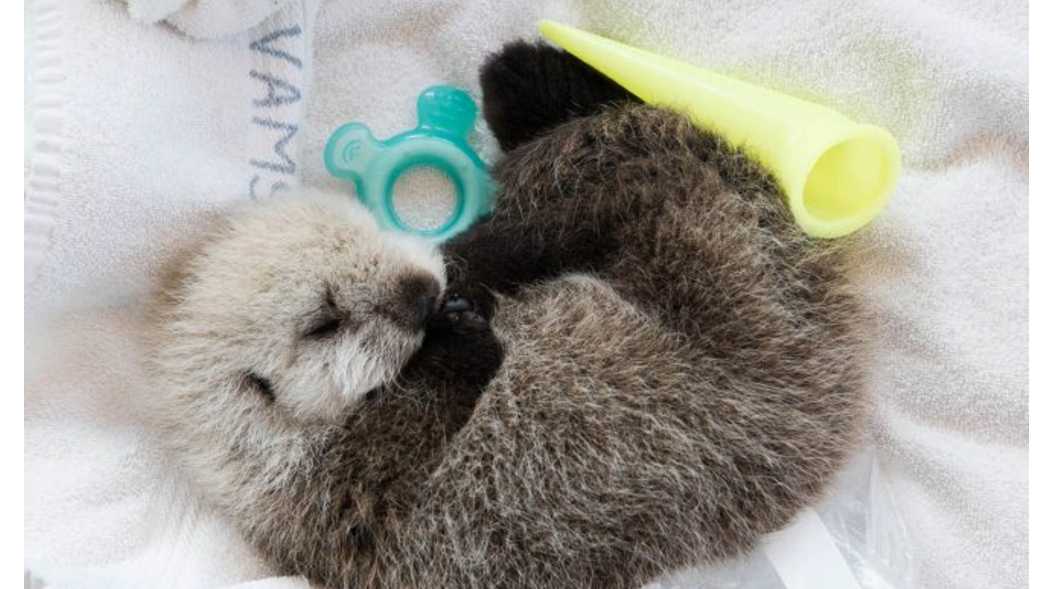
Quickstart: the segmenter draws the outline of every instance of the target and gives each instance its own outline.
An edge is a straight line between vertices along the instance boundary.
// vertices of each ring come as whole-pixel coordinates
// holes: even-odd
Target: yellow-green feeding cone
[[[871,125],[859,124],[826,107],[635,48],[551,21],[540,21],[539,28],[543,36],[595,68],[649,104],[669,107],[689,115],[699,126],[710,129],[751,154],[774,174],[784,191],[796,221],[805,232],[814,237],[842,237],[864,226],[882,210],[895,186],[900,167],[900,155],[896,141],[887,131]]]

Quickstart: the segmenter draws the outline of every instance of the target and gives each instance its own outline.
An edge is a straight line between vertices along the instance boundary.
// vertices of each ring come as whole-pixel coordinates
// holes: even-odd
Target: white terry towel
[[[878,548],[878,560],[900,562],[905,573],[881,583],[865,571],[857,577],[863,587],[1017,588],[1027,584],[1026,376],[1027,4],[1014,0],[991,5],[967,0],[742,2],[548,0],[510,5],[492,0],[330,1],[322,5],[290,3],[246,32],[198,42],[167,26],[133,22],[123,4],[93,0],[34,0],[38,13],[36,149],[27,186],[26,551],[29,567],[54,583],[100,578],[115,586],[217,586],[262,579],[271,573],[223,522],[191,501],[156,456],[134,408],[143,394],[134,341],[139,301],[156,263],[199,213],[251,194],[265,198],[296,182],[346,188],[323,171],[320,154],[327,135],[342,122],[361,119],[383,137],[413,124],[416,92],[434,82],[476,89],[476,70],[484,54],[517,36],[533,37],[536,19],[551,18],[812,99],[892,130],[900,142],[906,166],[891,206],[858,240],[867,253],[854,278],[869,297],[876,331],[872,383],[877,405],[873,437],[881,464],[875,483],[892,493],[909,541]],[[665,586],[724,587],[703,574],[688,573],[665,580]],[[765,555],[730,564],[740,572],[764,565]],[[487,134],[479,133],[480,153],[497,155]]]

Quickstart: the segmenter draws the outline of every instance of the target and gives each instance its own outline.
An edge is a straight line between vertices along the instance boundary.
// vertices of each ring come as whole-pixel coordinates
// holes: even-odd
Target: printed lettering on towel
[[[294,142],[299,126],[304,68],[301,56],[305,53],[301,25],[288,25],[284,22],[258,31],[249,46],[254,67],[248,73],[257,90],[251,104],[252,112],[250,123],[258,138],[259,153],[248,161],[253,170],[248,188],[251,199],[267,198],[297,183],[296,151]]]

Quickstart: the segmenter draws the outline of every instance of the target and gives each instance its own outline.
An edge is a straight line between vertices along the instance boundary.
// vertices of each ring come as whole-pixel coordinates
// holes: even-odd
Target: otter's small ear
[[[502,148],[506,152],[550,129],[575,118],[593,114],[609,103],[637,99],[622,87],[570,54],[545,44],[513,41],[487,58],[480,70],[480,83],[483,95],[483,114]]]

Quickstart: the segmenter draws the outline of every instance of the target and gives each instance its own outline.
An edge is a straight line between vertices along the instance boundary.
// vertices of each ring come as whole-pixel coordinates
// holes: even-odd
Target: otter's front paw
[[[451,294],[442,307],[431,320],[429,329],[450,331],[461,335],[476,334],[488,330],[489,326],[488,320],[482,315],[476,305],[471,300],[456,294]]]
[[[422,347],[406,367],[405,374],[434,383],[440,382],[462,386],[477,394],[497,371],[503,359],[503,350],[487,318],[480,313],[480,308],[473,299],[451,294],[428,322]]]

